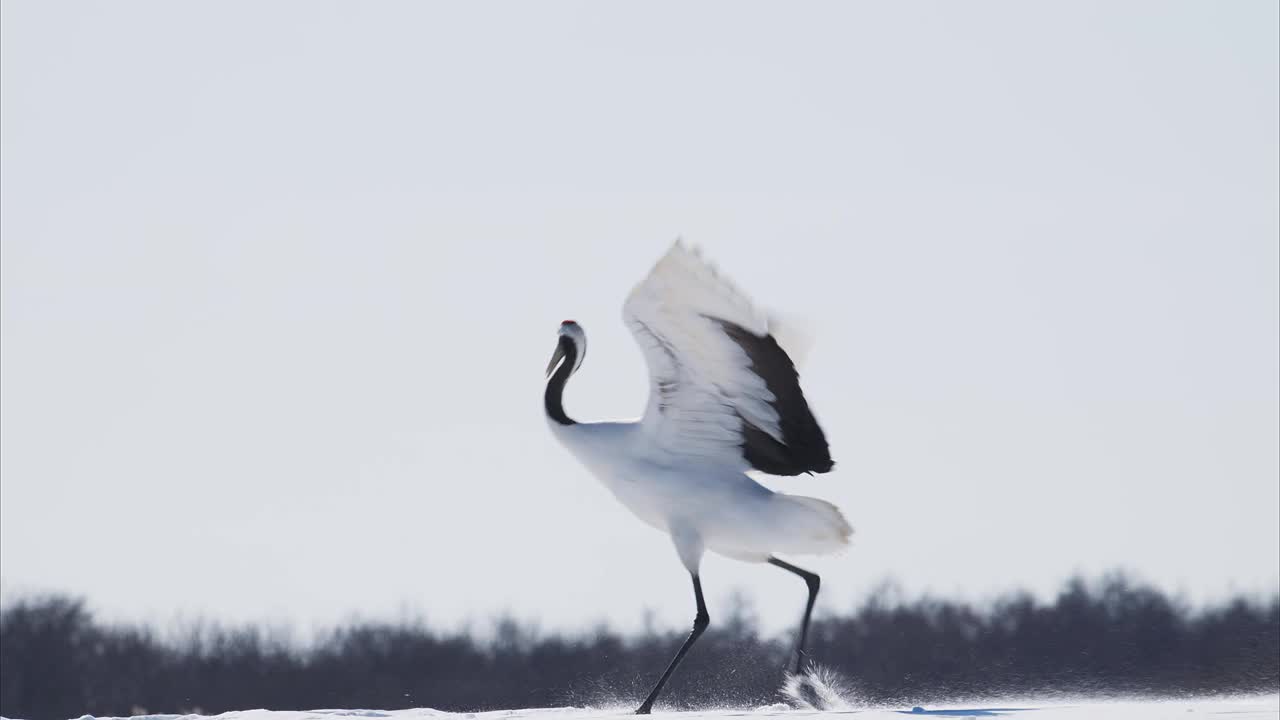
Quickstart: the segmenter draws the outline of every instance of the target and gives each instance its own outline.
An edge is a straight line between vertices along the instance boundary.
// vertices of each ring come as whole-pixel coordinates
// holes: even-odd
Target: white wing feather
[[[770,317],[683,242],[678,241],[632,291],[625,302],[623,316],[641,348],[649,368],[651,384],[649,401],[641,425],[653,445],[677,459],[700,459],[749,467],[741,453],[743,419],[782,443],[779,413],[769,404],[775,399],[763,379],[752,371],[750,358],[717,321],[727,321],[761,337],[770,334]]]

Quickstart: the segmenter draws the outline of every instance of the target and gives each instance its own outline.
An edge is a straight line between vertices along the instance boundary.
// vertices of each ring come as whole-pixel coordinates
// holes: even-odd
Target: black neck
[[[566,383],[573,370],[577,360],[577,349],[574,343],[566,337],[561,337],[560,346],[564,352],[563,359],[548,380],[544,396],[546,413],[553,420],[562,425],[570,425],[577,423],[564,412],[562,404],[562,394]]]

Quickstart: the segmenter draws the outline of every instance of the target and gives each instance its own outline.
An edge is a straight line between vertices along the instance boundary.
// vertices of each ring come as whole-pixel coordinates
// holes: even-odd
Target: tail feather
[[[826,554],[844,549],[849,543],[853,530],[838,508],[829,502],[816,498],[778,493],[772,500],[779,505],[775,516],[778,532],[776,552],[809,554]]]
[[[766,491],[755,495],[755,501],[747,504],[728,504],[699,528],[706,549],[736,559],[748,562],[766,562],[774,553],[791,554],[830,554],[846,548],[853,531],[837,507],[830,503],[816,498]]]

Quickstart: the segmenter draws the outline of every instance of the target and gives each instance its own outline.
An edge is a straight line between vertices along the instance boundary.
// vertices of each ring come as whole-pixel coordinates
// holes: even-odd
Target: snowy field
[[[720,718],[803,718],[856,716],[858,720],[886,720],[912,716],[959,718],[1015,718],[1021,720],[1152,720],[1168,718],[1220,718],[1235,720],[1274,718],[1280,716],[1280,695],[1244,698],[1154,701],[1127,701],[1052,703],[1027,702],[908,708],[885,708],[819,712],[787,709],[781,706],[765,707],[750,711],[719,711],[654,713],[681,720],[716,720]],[[337,718],[387,718],[397,720],[595,720],[599,718],[620,718],[630,715],[629,708],[593,708],[538,709],[473,713],[454,713],[425,709],[387,711],[367,710],[333,710],[287,711],[245,710],[212,716],[192,715],[137,715],[131,720],[198,720],[207,716],[225,720],[333,720]],[[86,715],[78,720],[109,720]]]

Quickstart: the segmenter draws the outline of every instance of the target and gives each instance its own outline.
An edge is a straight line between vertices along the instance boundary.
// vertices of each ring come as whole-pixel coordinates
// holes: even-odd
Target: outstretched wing
[[[627,298],[623,311],[624,319],[644,353],[650,374],[650,397],[641,426],[655,447],[677,459],[699,459],[735,463],[773,475],[795,475],[807,472],[826,473],[833,465],[826,440],[803,395],[793,361],[776,341],[770,319],[695,251],[678,240]]]

